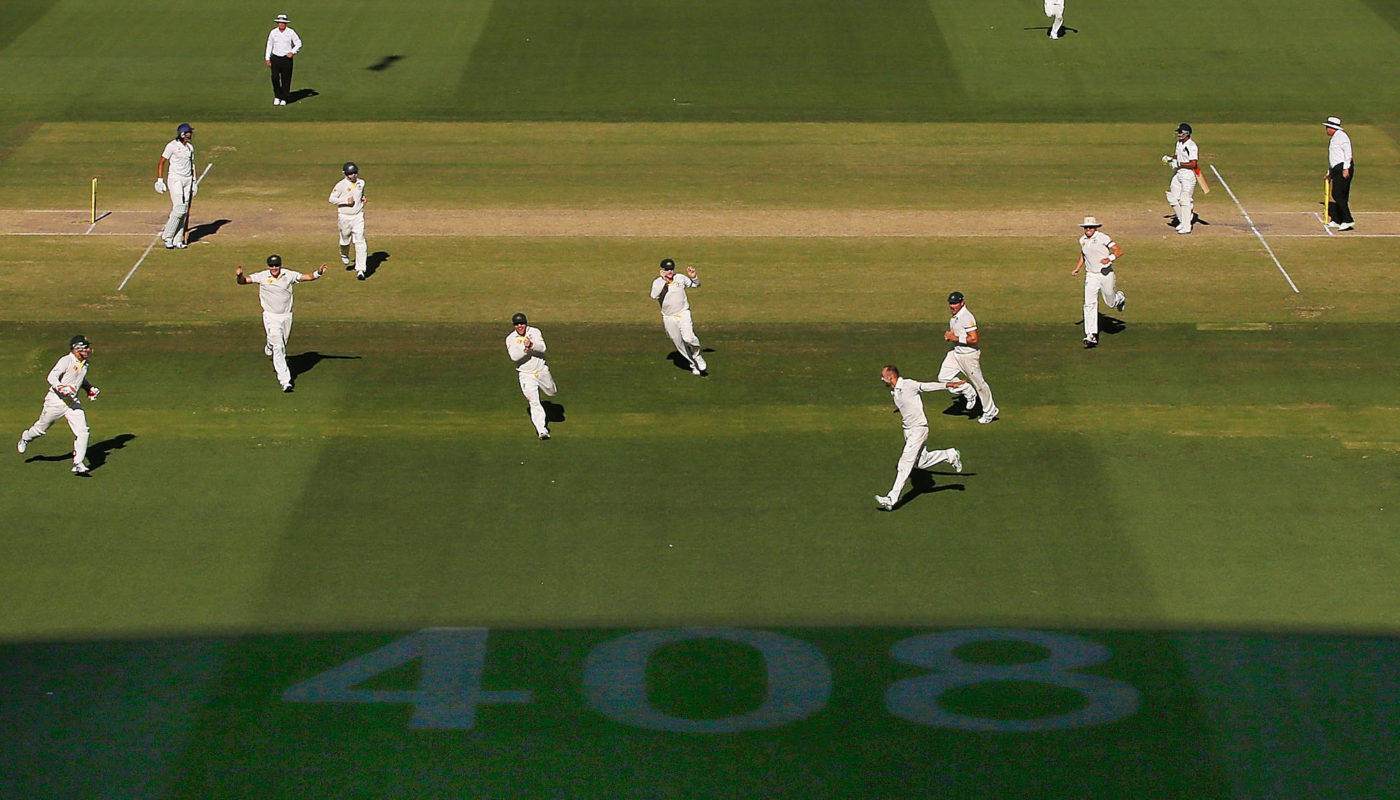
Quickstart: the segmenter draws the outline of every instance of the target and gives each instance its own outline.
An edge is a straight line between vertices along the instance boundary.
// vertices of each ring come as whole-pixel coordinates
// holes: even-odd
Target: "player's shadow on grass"
[[[1115,335],[1123,332],[1126,328],[1126,324],[1123,320],[1100,313],[1098,315],[1099,334]],[[1074,324],[1082,330],[1083,318]]]
[[[1050,25],[1044,26],[1035,26],[1022,28],[1026,31],[1034,31],[1043,32],[1043,34],[1048,40],[1050,29]],[[1068,33],[1080,34],[1078,29],[1066,26],[1061,27],[1062,32],[1061,39]]]
[[[691,365],[689,360],[678,352],[673,350],[666,357],[671,361],[675,367],[686,372],[691,372]],[[702,354],[715,352],[712,348],[702,346],[701,351]]]
[[[1179,224],[1179,218],[1175,215],[1164,215],[1167,226],[1175,229]],[[1201,225],[1208,226],[1212,224],[1209,221],[1202,219],[1197,213],[1193,212],[1192,222],[1193,226]]]
[[[892,510],[897,510],[908,504],[921,495],[950,490],[965,491],[965,484],[959,483],[937,484],[933,472],[916,468],[910,475],[911,490],[902,497],[895,505]],[[966,476],[974,473],[961,473]]]
[[[202,223],[198,225],[191,227],[189,231],[189,242],[193,243],[207,236],[213,235],[218,232],[220,228],[232,221],[228,219],[219,219],[211,222]]]
[[[541,405],[544,410],[547,423],[566,422],[565,407],[561,404],[545,400],[541,400]]]
[[[378,62],[370,66],[366,67],[366,70],[379,72],[387,69],[397,62],[405,58],[400,55],[390,55],[384,57]]]
[[[379,269],[382,265],[390,259],[390,253],[381,250],[369,254],[366,259],[366,279],[372,277]]]
[[[96,470],[106,463],[108,455],[111,451],[124,448],[128,442],[136,438],[136,434],[124,433],[102,441],[90,444],[86,453],[86,458],[90,470]],[[72,460],[72,451],[59,455],[35,455],[26,459],[24,463],[41,462],[68,462]]]
[[[316,351],[309,351],[298,354],[287,356],[287,364],[293,380],[305,373],[310,371],[323,360],[359,360],[362,356],[344,355],[336,355],[322,354]]]
[[[952,403],[941,413],[950,416],[956,416],[970,418],[977,418],[980,414],[980,399],[975,403],[971,409],[967,408],[965,400],[959,396],[955,396]]]
[[[308,88],[302,88],[289,93],[287,103],[290,105],[309,98],[319,96],[319,91]]]

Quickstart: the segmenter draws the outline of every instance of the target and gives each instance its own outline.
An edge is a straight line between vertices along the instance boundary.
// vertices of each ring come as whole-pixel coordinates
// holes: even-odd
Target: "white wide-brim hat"
[[[1095,216],[1086,216],[1080,227],[1088,228],[1089,227],[1102,227],[1101,225]]]
[[[287,15],[283,14],[279,14],[274,21],[274,23],[290,23]]]
[[[1324,126],[1338,130],[1344,130],[1341,124],[1339,117],[1331,116],[1326,119]]]

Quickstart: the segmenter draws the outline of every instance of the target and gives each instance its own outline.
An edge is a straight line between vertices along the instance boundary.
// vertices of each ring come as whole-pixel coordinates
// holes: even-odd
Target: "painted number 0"
[[[1129,684],[1109,678],[1077,673],[1072,670],[1101,665],[1109,660],[1111,653],[1107,647],[1079,637],[1028,630],[983,629],[923,635],[900,641],[892,648],[893,657],[903,663],[939,672],[897,682],[886,692],[886,704],[892,714],[922,725],[988,732],[1033,732],[1102,725],[1134,714],[1141,704],[1140,692]],[[939,698],[951,689],[1000,682],[1021,682],[1046,685],[1078,692],[1086,703],[1079,709],[1060,715],[1029,719],[994,719],[954,713],[938,703]],[[1029,643],[1043,647],[1050,655],[1036,662],[996,665],[963,660],[953,652],[963,645],[997,641]]]

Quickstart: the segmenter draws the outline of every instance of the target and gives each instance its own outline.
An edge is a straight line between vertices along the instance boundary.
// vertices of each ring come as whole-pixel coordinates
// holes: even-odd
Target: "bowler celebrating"
[[[51,425],[61,417],[66,419],[74,436],[72,474],[80,476],[88,475],[89,469],[84,463],[89,440],[89,433],[84,410],[79,397],[85,393],[90,400],[96,398],[100,391],[86,380],[92,346],[81,333],[70,340],[70,353],[59,359],[46,377],[49,387],[38,421],[21,433],[17,446],[18,453],[23,454],[32,440],[45,434]]]
[[[517,369],[520,388],[529,405],[530,416],[539,439],[547,441],[551,436],[546,424],[546,415],[539,396],[541,392],[550,397],[557,395],[557,387],[544,357],[547,347],[540,330],[529,325],[525,313],[517,313],[512,316],[513,332],[506,337],[505,342],[508,354]]]
[[[287,363],[285,350],[292,326],[293,289],[297,283],[317,280],[326,273],[326,265],[322,264],[318,269],[311,273],[283,272],[281,255],[273,254],[266,259],[268,269],[246,276],[240,266],[235,269],[236,282],[240,285],[258,284],[266,337],[265,354],[272,359],[276,376],[283,392],[288,393],[293,391],[292,377]]]

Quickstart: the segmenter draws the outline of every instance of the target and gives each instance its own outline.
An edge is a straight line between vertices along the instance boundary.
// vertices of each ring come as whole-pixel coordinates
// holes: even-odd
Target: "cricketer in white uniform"
[[[914,468],[927,469],[944,461],[951,464],[955,472],[962,473],[961,452],[952,448],[930,451],[924,447],[929,435],[928,424],[920,394],[924,392],[939,391],[950,387],[944,382],[920,382],[900,377],[898,368],[892,364],[882,368],[881,379],[889,388],[897,410],[901,416],[905,443],[897,467],[895,482],[887,495],[874,497],[882,510],[892,510]]]
[[[530,416],[539,439],[546,440],[551,436],[546,424],[546,414],[540,399],[540,391],[551,398],[557,394],[557,386],[544,357],[547,346],[540,329],[529,325],[525,314],[517,313],[512,316],[513,332],[507,335],[505,342],[508,355],[517,368],[520,388],[529,405]]]
[[[1064,29],[1063,23],[1065,4],[1065,0],[1044,0],[1044,7],[1045,15],[1053,20],[1049,28],[1048,36],[1051,40],[1061,38]]]
[[[191,199],[197,194],[192,139],[194,129],[186,122],[177,127],[177,136],[166,145],[159,160],[157,176],[154,186],[156,192],[163,194],[168,191],[172,206],[170,215],[162,231],[161,236],[166,249],[185,249],[184,237],[186,232]],[[166,173],[166,164],[170,167]]]
[[[968,412],[974,408],[980,395],[983,412],[977,421],[982,424],[990,423],[998,418],[999,410],[994,401],[990,387],[983,376],[980,360],[980,342],[976,320],[966,306],[962,292],[954,291],[948,297],[949,308],[952,315],[943,339],[954,344],[942,363],[938,378],[939,382],[945,384],[950,392],[964,399]],[[967,377],[967,382],[954,380],[960,372]]]
[[[1166,198],[1175,215],[1177,233],[1182,234],[1191,234],[1194,217],[1194,206],[1193,197],[1197,182],[1196,171],[1198,167],[1198,147],[1192,138],[1192,127],[1186,123],[1181,123],[1176,130],[1177,139],[1174,156],[1165,154],[1161,159],[1173,169],[1173,175]]]
[[[61,417],[66,419],[74,436],[72,473],[81,476],[88,475],[89,469],[84,463],[89,442],[89,433],[84,410],[79,398],[84,392],[91,400],[98,396],[99,390],[87,381],[91,343],[82,335],[75,335],[70,341],[70,353],[58,360],[47,376],[49,386],[39,418],[32,426],[21,433],[17,446],[18,453],[23,454],[32,440],[46,434],[51,425]]]
[[[694,331],[691,312],[686,292],[687,288],[698,288],[701,282],[694,267],[686,267],[686,275],[677,277],[675,261],[669,257],[660,261],[660,275],[653,282],[650,293],[651,297],[658,301],[666,332],[680,354],[690,363],[692,374],[699,376],[707,370],[707,364],[701,353],[701,344]]]
[[[329,202],[337,207],[340,254],[343,265],[350,266],[352,262],[350,255],[352,243],[354,248],[353,265],[359,280],[366,280],[367,249],[364,224],[365,182],[358,177],[358,166],[353,162],[346,162],[343,166],[344,178],[335,185],[329,197]]]
[[[312,273],[287,272],[282,269],[282,258],[275,253],[267,258],[268,269],[246,276],[240,266],[235,269],[236,282],[240,285],[258,284],[266,342],[264,353],[272,359],[276,376],[283,392],[293,392],[292,377],[286,359],[286,345],[293,325],[293,289],[297,283],[317,280],[326,273],[326,264],[322,265]]]
[[[1082,267],[1085,271],[1084,302],[1083,308],[1084,344],[1085,349],[1096,347],[1098,343],[1098,300],[1101,295],[1106,304],[1121,312],[1125,307],[1125,294],[1116,289],[1116,273],[1112,265],[1123,253],[1121,247],[1100,229],[1101,225],[1094,216],[1087,216],[1081,226],[1085,231],[1079,239],[1080,256],[1071,275],[1077,275]]]

